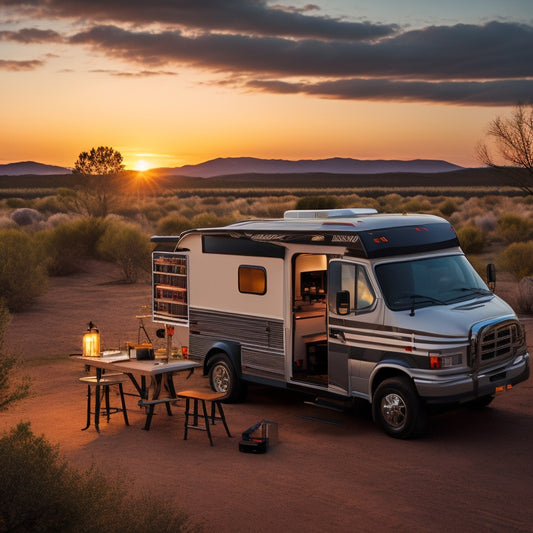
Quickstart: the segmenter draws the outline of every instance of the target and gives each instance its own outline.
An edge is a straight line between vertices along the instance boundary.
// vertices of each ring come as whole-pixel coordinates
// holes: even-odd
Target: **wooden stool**
[[[81,430],[85,430],[90,427],[91,419],[91,415],[94,415],[95,429],[99,432],[99,423],[100,415],[106,415],[108,423],[111,415],[122,411],[124,419],[126,425],[129,425],[122,383],[128,378],[122,374],[116,374],[114,375],[104,375],[98,380],[96,376],[84,377],[79,378],[80,382],[87,384],[87,425]],[[110,386],[118,385],[122,408],[110,406]],[[91,388],[95,386],[95,406],[94,411],[91,411]],[[101,408],[102,400],[102,396],[105,400],[105,405],[103,409]]]
[[[177,396],[182,397],[186,399],[184,440],[187,440],[188,429],[195,429],[207,432],[211,447],[213,444],[210,428],[210,424],[214,425],[216,420],[222,421],[228,437],[232,437],[226,422],[224,412],[220,401],[227,396],[223,393],[188,390],[179,392]],[[211,402],[211,412],[208,416],[206,405],[206,401]],[[198,423],[199,416],[203,416],[205,425],[201,427]],[[198,408],[200,400],[202,403],[202,409],[203,415],[199,415]],[[193,410],[190,409],[190,400],[194,401],[193,406]],[[189,423],[189,416],[193,416],[193,424]],[[218,409],[218,417],[216,414],[216,409]]]

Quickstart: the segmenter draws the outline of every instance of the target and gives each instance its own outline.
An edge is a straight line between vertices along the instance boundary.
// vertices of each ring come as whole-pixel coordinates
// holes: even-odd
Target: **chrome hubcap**
[[[383,418],[389,425],[395,428],[400,428],[405,422],[407,410],[406,404],[400,396],[395,393],[390,393],[383,397],[381,404],[381,410]]]
[[[229,374],[224,365],[219,365],[214,368],[213,375],[213,381],[215,388],[217,392],[227,392],[230,379]]]

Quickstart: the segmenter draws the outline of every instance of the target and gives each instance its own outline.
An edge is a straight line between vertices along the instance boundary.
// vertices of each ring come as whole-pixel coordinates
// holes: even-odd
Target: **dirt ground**
[[[173,417],[167,416],[163,406],[158,406],[150,431],[143,431],[144,416],[133,397],[127,397],[130,426],[126,427],[118,414],[98,433],[92,428],[81,432],[85,419],[85,388],[77,380],[83,373],[83,366],[67,357],[81,350],[81,337],[90,319],[101,328],[103,348],[113,348],[126,341],[137,341],[140,306],[151,304],[149,284],[126,285],[115,282],[120,275],[112,266],[90,263],[88,273],[53,280],[49,291],[28,311],[15,315],[7,333],[8,346],[26,361],[24,372],[33,378],[32,395],[0,415],[0,428],[3,432],[20,421],[30,421],[34,432],[59,445],[62,452],[74,466],[85,467],[94,464],[109,472],[126,471],[136,491],[148,490],[171,500],[189,512],[206,531],[229,532],[305,531],[310,532],[349,531],[442,532],[533,531],[532,481],[533,477],[533,379],[496,398],[490,407],[480,411],[463,409],[432,416],[427,437],[403,442],[386,436],[365,413],[336,412],[308,405],[301,395],[252,385],[247,403],[224,406],[233,438],[227,438],[221,425],[214,426],[214,447],[210,447],[205,432],[191,432],[187,441],[183,440],[183,405],[173,408]],[[237,450],[241,434],[246,428],[264,419],[278,422],[279,442],[263,455],[244,454]],[[177,376],[175,381],[178,389],[209,386],[198,371],[189,381]],[[526,320],[530,350],[533,344],[533,320]],[[148,333],[154,337],[155,326],[147,319]]]

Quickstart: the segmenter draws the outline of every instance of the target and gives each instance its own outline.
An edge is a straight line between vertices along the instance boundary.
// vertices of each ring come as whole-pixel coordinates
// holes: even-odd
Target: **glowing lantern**
[[[99,331],[96,327],[91,321],[88,325],[88,329],[83,338],[83,356],[87,356],[92,357],[100,355],[100,335]]]

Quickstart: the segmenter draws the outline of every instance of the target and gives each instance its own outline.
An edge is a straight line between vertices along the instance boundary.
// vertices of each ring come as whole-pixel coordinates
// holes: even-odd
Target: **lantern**
[[[88,325],[88,330],[83,336],[83,356],[87,356],[91,357],[100,356],[100,335],[99,331],[96,327],[91,321]]]

